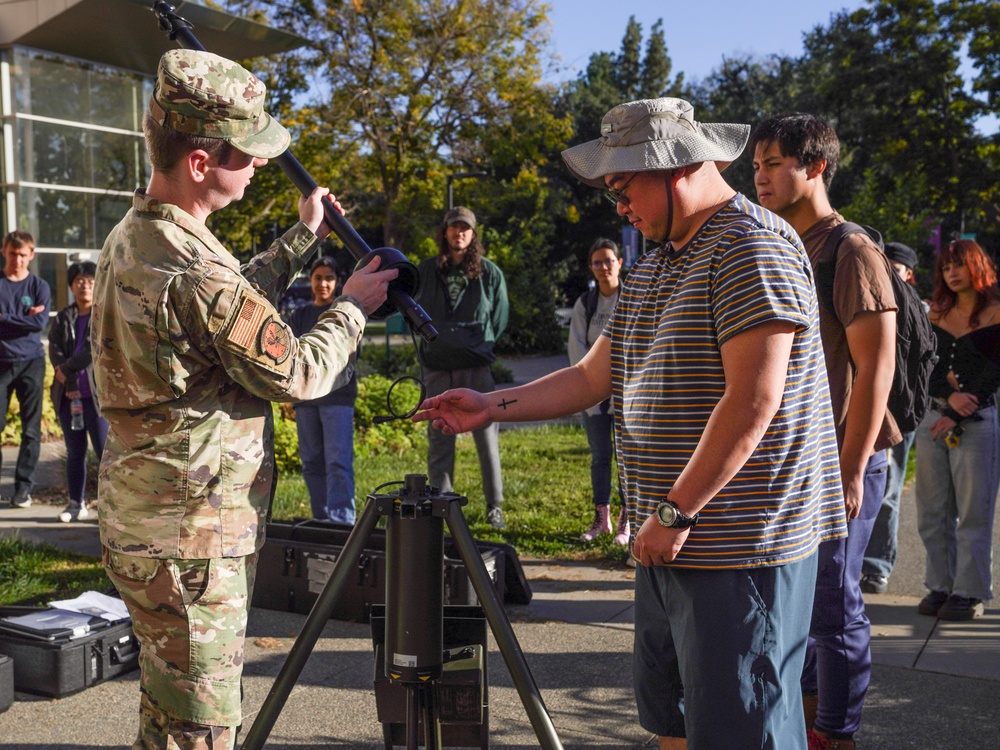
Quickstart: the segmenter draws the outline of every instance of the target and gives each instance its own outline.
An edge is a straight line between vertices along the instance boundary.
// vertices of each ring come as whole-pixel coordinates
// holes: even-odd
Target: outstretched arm
[[[484,394],[466,389],[455,389],[425,400],[418,411],[412,418],[414,422],[431,421],[432,425],[446,434],[455,434],[478,429],[492,422],[512,422],[545,420],[576,413],[610,397],[611,388],[610,340],[602,335],[578,365],[564,368],[525,385]]]

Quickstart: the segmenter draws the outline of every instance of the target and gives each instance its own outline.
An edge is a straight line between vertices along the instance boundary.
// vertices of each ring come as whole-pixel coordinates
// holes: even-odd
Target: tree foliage
[[[546,7],[537,0],[229,0],[227,8],[303,35],[312,43],[291,54],[251,63],[270,88],[268,105],[295,133],[295,153],[320,184],[328,184],[344,199],[352,223],[371,245],[396,245],[416,261],[436,250],[432,239],[443,211],[449,174],[486,171],[489,179],[454,181],[457,202],[476,210],[486,250],[506,273],[513,306],[509,333],[499,343],[503,351],[545,350],[560,346],[551,308],[574,300],[590,276],[580,259],[596,237],[620,237],[622,221],[597,191],[574,180],[560,160],[560,150],[598,137],[601,117],[616,104],[640,98],[681,95],[693,102],[698,121],[758,123],[770,114],[809,111],[834,124],[842,143],[841,165],[831,190],[832,201],[848,218],[874,224],[889,239],[908,242],[930,262],[935,238],[973,232],[993,252],[1000,237],[1000,136],[980,133],[977,126],[1000,113],[1000,3],[977,0],[869,0],[860,9],[834,14],[826,23],[804,31],[802,55],[728,56],[704,79],[690,86],[672,64],[662,21],[655,22],[646,35],[634,17],[629,18],[618,50],[595,51],[578,78],[556,87],[543,79],[549,58]],[[240,253],[247,253],[295,220],[295,194],[277,169],[262,169],[244,202],[215,216],[214,225]],[[754,198],[751,155],[743,155],[724,174],[735,188]]]

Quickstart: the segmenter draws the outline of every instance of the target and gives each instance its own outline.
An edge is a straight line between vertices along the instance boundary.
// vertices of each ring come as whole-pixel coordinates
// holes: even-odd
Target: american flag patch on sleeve
[[[248,349],[255,340],[261,324],[261,320],[265,311],[265,307],[261,302],[246,295],[242,301],[239,312],[227,337],[228,341],[244,349]]]

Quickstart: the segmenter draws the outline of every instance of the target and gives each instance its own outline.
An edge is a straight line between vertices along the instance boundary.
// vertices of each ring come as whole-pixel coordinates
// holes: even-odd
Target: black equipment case
[[[5,711],[13,704],[15,691],[14,682],[13,663],[9,656],[4,655],[0,655],[0,713]]]
[[[259,554],[252,606],[308,614],[325,585],[353,527],[328,521],[300,520],[268,523],[266,541]],[[352,569],[353,573],[337,601],[331,617],[335,619],[368,623],[373,605],[385,604],[386,555],[384,530],[376,529]],[[500,600],[527,604],[531,594],[513,548],[506,545],[477,542],[487,570],[493,580]],[[462,560],[453,546],[450,537],[445,537],[444,582],[444,605],[475,605],[479,603]],[[504,548],[509,548],[512,558],[507,555]]]
[[[126,619],[78,638],[49,641],[0,632],[0,654],[12,658],[14,687],[15,691],[55,698],[67,696],[130,671],[138,667],[139,645],[132,631],[131,620]],[[37,612],[39,608],[17,607],[0,607],[0,617]]]

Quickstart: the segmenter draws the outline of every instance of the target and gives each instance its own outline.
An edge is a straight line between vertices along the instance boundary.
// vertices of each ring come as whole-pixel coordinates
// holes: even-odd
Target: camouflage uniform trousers
[[[139,735],[132,750],[232,750],[241,719],[241,680],[246,629],[257,558],[256,553],[242,557],[188,560],[136,557],[103,549],[104,566],[131,614],[134,632],[140,643],[141,690]]]

